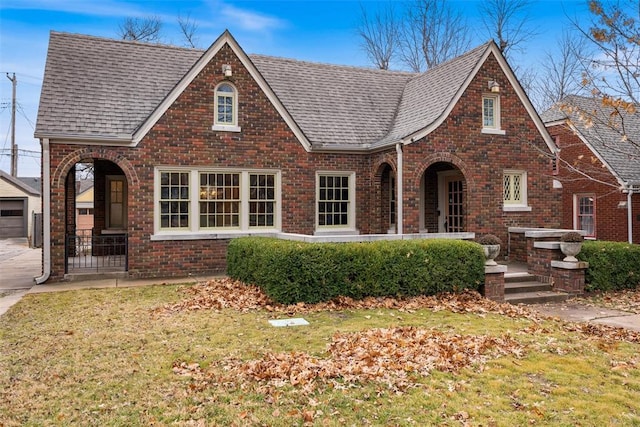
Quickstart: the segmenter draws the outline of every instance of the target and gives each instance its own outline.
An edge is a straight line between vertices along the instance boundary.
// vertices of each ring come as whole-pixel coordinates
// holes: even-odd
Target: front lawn
[[[207,285],[71,291],[27,296],[0,318],[0,426],[45,425],[235,425],[239,426],[344,425],[470,425],[474,426],[553,425],[567,426],[640,425],[640,334],[601,326],[572,324],[540,317],[521,308],[491,303],[473,294],[408,300],[372,299],[362,302],[346,300],[318,306],[273,307],[257,290],[225,279]],[[272,327],[268,319],[305,318],[309,326]]]

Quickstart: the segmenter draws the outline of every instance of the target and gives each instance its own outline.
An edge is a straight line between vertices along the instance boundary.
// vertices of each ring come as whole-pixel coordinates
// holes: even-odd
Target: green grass
[[[288,315],[257,310],[244,313],[228,309],[187,311],[158,316],[152,314],[152,309],[186,298],[174,285],[141,288],[94,290],[28,295],[0,318],[0,426],[81,425],[257,425],[281,426],[302,425],[334,426],[347,425],[435,425],[512,426],[517,425],[600,426],[617,425],[640,426],[640,346],[566,331],[561,322],[510,318],[493,314],[480,315],[424,310],[409,312],[385,309],[330,311],[299,314],[312,324],[306,327],[272,328],[267,320]],[[433,371],[429,376],[415,379],[416,386],[399,393],[379,382],[365,382],[341,389],[328,383],[306,390],[288,385],[279,386],[247,380],[228,386],[177,375],[172,368],[176,360],[199,364],[207,373],[224,376],[219,364],[230,357],[245,360],[259,359],[267,353],[300,351],[323,358],[333,333],[411,325],[455,334],[500,336],[507,333],[525,348],[523,357],[496,357],[481,367],[468,367],[456,373]]]

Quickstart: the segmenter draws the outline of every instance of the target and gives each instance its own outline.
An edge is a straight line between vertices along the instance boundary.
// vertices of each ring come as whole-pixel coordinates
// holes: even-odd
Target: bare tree
[[[394,9],[392,5],[388,4],[386,8],[378,11],[370,16],[362,5],[361,10],[361,21],[357,31],[358,35],[361,37],[362,47],[369,59],[377,68],[387,70],[389,69],[391,61],[395,55],[398,48],[399,37],[400,33],[399,28],[399,24],[396,19]]]
[[[195,48],[199,47],[198,44],[199,40],[197,36],[198,26],[196,22],[192,19],[189,13],[186,17],[178,16],[177,21],[181,32],[184,38],[185,42],[188,47]]]
[[[524,49],[523,45],[536,35],[536,32],[530,28],[528,10],[531,4],[529,0],[486,0],[480,4],[480,10],[483,24],[490,37],[494,39],[503,55],[508,58],[511,52]]]
[[[149,42],[159,42],[161,37],[162,22],[158,16],[150,16],[143,18],[126,18],[119,26],[119,30],[118,34],[123,40],[127,40]]]
[[[573,32],[564,29],[553,50],[547,50],[543,59],[539,65],[539,71],[536,79],[536,83],[531,89],[533,101],[539,111],[543,111],[572,94],[580,94],[583,88],[581,84],[582,59],[588,56],[584,39]]]
[[[613,149],[619,150],[629,158],[640,160],[640,136],[637,131],[639,119],[640,95],[640,0],[630,0],[622,2],[605,3],[599,0],[589,0],[589,6],[592,17],[590,24],[574,21],[574,25],[584,39],[594,50],[594,54],[582,59],[582,87],[591,93],[594,101],[587,109],[572,105],[563,106],[568,110],[579,111],[580,120],[586,126],[598,125],[610,132],[614,132],[619,142]]]
[[[575,20],[574,25],[587,41],[594,47],[597,52],[584,67],[583,74],[583,84],[591,89],[595,93],[606,94],[613,97],[631,102],[637,105],[640,103],[640,2],[631,0],[623,2],[609,3],[605,4],[599,0],[589,0],[589,7],[593,17],[588,27]]]
[[[452,9],[451,4],[444,0],[417,0],[409,5],[402,27],[401,42],[401,60],[415,72],[423,71],[461,54],[469,49],[471,39],[469,33],[469,28],[461,13]]]

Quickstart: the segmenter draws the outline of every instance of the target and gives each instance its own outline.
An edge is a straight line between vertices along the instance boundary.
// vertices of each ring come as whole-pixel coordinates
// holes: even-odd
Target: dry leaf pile
[[[175,363],[173,370],[176,374],[191,377],[202,387],[206,384],[214,385],[240,386],[248,381],[255,381],[277,387],[289,384],[300,388],[306,392],[313,392],[319,383],[337,387],[344,387],[362,382],[378,382],[397,392],[416,385],[419,379],[428,376],[432,370],[455,373],[466,367],[474,366],[481,370],[487,360],[504,355],[523,356],[523,348],[518,342],[506,335],[502,337],[462,335],[441,332],[433,329],[422,329],[414,327],[398,327],[366,330],[358,333],[336,333],[328,345],[328,358],[315,357],[303,352],[279,353],[268,353],[258,360],[244,361],[229,358],[221,363],[225,374],[221,376],[211,371],[203,372],[198,364]]]
[[[383,297],[368,297],[358,301],[348,297],[339,297],[332,301],[314,304],[299,303],[294,305],[281,305],[273,302],[256,286],[247,285],[242,282],[227,278],[219,278],[189,287],[181,287],[177,290],[189,296],[185,300],[155,309],[154,313],[160,315],[193,310],[213,310],[232,309],[244,312],[261,309],[267,311],[293,314],[310,312],[384,308],[410,312],[420,309],[429,309],[435,311],[447,310],[456,313],[472,313],[481,315],[490,313],[503,315],[514,318],[526,318],[537,321],[547,318],[524,307],[503,303],[499,303],[483,298],[478,292],[468,291],[460,293],[446,293],[435,296],[420,296],[403,298]]]

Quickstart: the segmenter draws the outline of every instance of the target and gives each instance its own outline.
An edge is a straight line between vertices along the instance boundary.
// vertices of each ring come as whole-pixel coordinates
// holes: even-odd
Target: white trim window
[[[223,82],[218,85],[215,90],[215,113],[213,130],[217,130],[239,132],[240,128],[237,121],[238,111],[238,102],[237,91],[234,86],[227,82]]]
[[[317,216],[316,225],[319,230],[332,230],[336,229],[345,230],[355,230],[355,173],[351,172],[317,172],[316,182]]]
[[[531,209],[527,204],[527,174],[525,171],[517,170],[505,170],[503,173],[503,209],[506,211],[524,211],[522,210],[530,211]]]
[[[171,236],[175,238],[194,238],[214,233],[216,237],[224,238],[224,233],[231,234],[259,231],[279,231],[281,226],[280,217],[280,171],[260,170],[166,168],[156,168],[156,185],[155,238],[159,240]]]
[[[595,228],[596,224],[596,199],[595,194],[574,194],[574,228],[585,232],[587,237],[596,237],[596,232]]]
[[[182,171],[172,171],[168,170],[159,172],[159,208],[160,228],[173,230],[178,229],[189,229],[189,173]]]
[[[482,133],[505,134],[505,131],[501,129],[500,102],[500,95],[486,94],[482,98]]]

